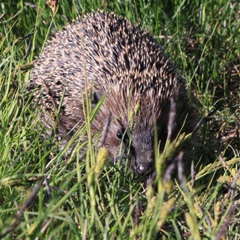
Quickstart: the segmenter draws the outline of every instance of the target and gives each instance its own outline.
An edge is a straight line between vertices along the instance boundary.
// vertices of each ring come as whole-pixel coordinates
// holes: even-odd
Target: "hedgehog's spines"
[[[98,12],[90,13],[66,26],[64,30],[56,34],[47,44],[40,56],[31,74],[30,88],[38,87],[35,93],[36,99],[40,99],[40,105],[45,111],[41,116],[42,121],[49,128],[54,125],[49,116],[56,114],[56,109],[61,108],[60,114],[55,119],[59,119],[58,130],[59,136],[64,136],[68,133],[75,133],[79,125],[84,122],[84,111],[83,107],[85,88],[89,88],[89,93],[97,93],[99,97],[107,95],[91,125],[93,133],[105,128],[107,119],[111,116],[111,122],[105,144],[114,160],[119,156],[120,141],[116,136],[120,128],[129,131],[129,112],[135,108],[136,104],[140,103],[134,122],[132,132],[132,144],[130,148],[132,164],[137,172],[142,172],[153,160],[153,130],[156,122],[159,138],[163,143],[166,139],[166,132],[171,97],[176,103],[176,127],[173,137],[180,130],[184,132],[191,132],[196,121],[195,112],[189,103],[187,93],[185,81],[179,74],[163,50],[149,33],[130,23],[124,18],[112,13]],[[184,121],[186,126],[181,128]]]

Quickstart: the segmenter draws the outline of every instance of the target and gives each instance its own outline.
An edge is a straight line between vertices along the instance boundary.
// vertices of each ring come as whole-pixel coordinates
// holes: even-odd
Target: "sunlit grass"
[[[153,3],[146,1],[61,1],[55,16],[43,0],[37,0],[32,4],[23,0],[16,3],[4,1],[0,6],[0,153],[0,238],[7,239],[225,239],[240,239],[239,208],[239,175],[240,147],[239,143],[240,101],[240,73],[239,50],[240,35],[239,6],[238,1],[167,1],[160,3]],[[146,190],[143,179],[137,177],[126,167],[105,162],[106,154],[104,149],[97,153],[93,148],[91,136],[85,141],[80,141],[89,131],[89,125],[81,127],[72,140],[80,142],[69,152],[70,143],[63,149],[53,137],[44,138],[44,128],[36,117],[39,110],[30,106],[31,96],[26,87],[29,79],[30,70],[50,35],[59,30],[69,21],[98,8],[119,13],[148,31],[158,40],[181,73],[187,80],[188,89],[199,99],[197,105],[203,117],[194,156],[196,172],[177,181],[172,179],[165,182],[161,170],[157,173],[158,182],[151,184]],[[88,112],[87,117],[89,123],[95,113]],[[156,155],[163,161],[163,153]],[[171,150],[171,143],[166,152]]]

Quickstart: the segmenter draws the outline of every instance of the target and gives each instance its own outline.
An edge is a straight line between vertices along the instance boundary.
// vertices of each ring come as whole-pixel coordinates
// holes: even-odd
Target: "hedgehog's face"
[[[152,112],[148,111],[151,116],[146,116],[145,109],[140,108],[135,117],[133,112],[136,104],[136,102],[132,103],[132,106],[127,107],[120,104],[125,101],[115,92],[114,97],[111,95],[106,97],[102,105],[101,106],[92,126],[95,131],[102,130],[102,137],[100,140],[99,145],[107,148],[109,152],[109,158],[114,162],[121,161],[125,165],[126,159],[128,163],[137,174],[145,174],[153,167],[154,163],[153,138],[154,140],[154,128]],[[98,96],[95,93],[95,101],[100,96],[98,91]],[[114,102],[114,100],[118,101],[120,102]]]
[[[107,148],[110,154],[110,159],[114,162],[121,161],[125,165],[126,160],[128,160],[128,164],[130,164],[132,168],[136,173],[141,175],[146,173],[152,168],[154,164],[153,143],[153,136],[152,131],[147,132],[143,131],[139,132],[139,128],[133,128],[131,132],[129,129],[129,126],[125,125],[125,127],[120,120],[109,124],[109,128],[106,133],[105,138],[103,141],[103,145]]]

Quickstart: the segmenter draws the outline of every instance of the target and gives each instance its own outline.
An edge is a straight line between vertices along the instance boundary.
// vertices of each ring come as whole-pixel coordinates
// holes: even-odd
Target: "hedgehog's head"
[[[94,131],[99,130],[103,130],[102,138],[100,143],[107,148],[110,154],[110,158],[115,162],[120,160],[124,162],[127,158],[134,171],[139,174],[144,174],[150,170],[154,165],[154,129],[156,128],[159,135],[158,137],[161,145],[165,142],[167,135],[167,122],[168,116],[167,112],[160,120],[159,118],[162,114],[162,110],[169,112],[167,109],[169,106],[168,102],[164,102],[158,97],[153,99],[151,94],[141,94],[133,92],[126,88],[123,90],[118,87],[111,89],[106,95],[92,126]],[[97,92],[94,97],[95,101],[102,95]]]

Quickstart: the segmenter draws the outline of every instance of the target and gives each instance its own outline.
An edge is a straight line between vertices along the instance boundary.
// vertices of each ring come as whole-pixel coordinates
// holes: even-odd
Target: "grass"
[[[19,0],[18,2],[4,1],[0,3],[0,153],[0,235],[2,239],[240,239],[239,171],[240,153],[240,60],[240,37],[239,2],[234,0],[208,1],[183,1],[175,0],[156,3],[141,0],[137,1],[61,1],[54,17],[51,10],[42,0],[28,1]],[[51,138],[42,140],[43,127],[34,116],[37,109],[30,109],[31,96],[26,89],[33,61],[39,54],[50,35],[59,30],[70,20],[99,8],[120,14],[152,33],[164,48],[183,76],[187,79],[189,90],[196,95],[200,112],[204,118],[199,131],[199,141],[196,147],[194,159],[196,163],[196,174],[178,182],[173,180],[165,182],[160,178],[145,191],[142,181],[120,165],[104,164],[105,156],[104,148],[97,154],[91,147],[87,148],[86,159],[82,160],[81,151],[87,147],[79,144],[67,158],[64,154],[67,149],[57,151],[58,147]],[[80,130],[76,138],[88,131],[87,127]]]

